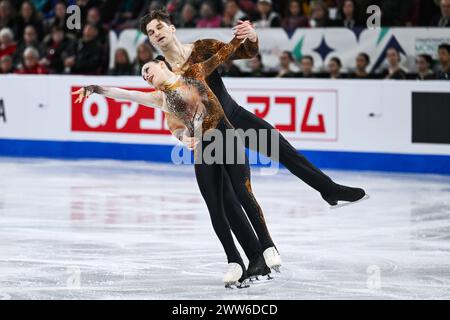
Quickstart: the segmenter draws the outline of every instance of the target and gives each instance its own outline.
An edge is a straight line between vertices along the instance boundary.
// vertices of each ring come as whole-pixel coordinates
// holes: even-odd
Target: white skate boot
[[[244,276],[243,278],[244,271],[241,266],[237,263],[229,263],[228,265],[228,269],[223,278],[223,282],[224,282],[226,288],[232,288],[234,287],[239,288],[243,288],[247,287],[245,283]]]
[[[268,247],[263,253],[264,258],[266,263],[269,268],[279,273],[282,262],[281,257],[275,247]]]

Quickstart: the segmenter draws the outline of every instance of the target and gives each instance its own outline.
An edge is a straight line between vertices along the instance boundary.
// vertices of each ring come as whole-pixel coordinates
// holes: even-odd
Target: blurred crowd
[[[163,7],[167,8],[176,27],[181,28],[230,28],[240,20],[251,20],[257,28],[282,27],[289,33],[298,28],[333,27],[351,28],[363,27],[368,16],[365,11],[368,6],[375,4],[382,9],[381,26],[423,26],[450,27],[450,0],[290,0],[282,1],[260,0],[147,0],[140,1],[128,0],[0,0],[0,73],[39,74],[82,74],[139,75],[143,64],[152,58],[155,51],[147,41],[138,46],[135,60],[131,62],[126,50],[119,48],[114,53],[114,67],[109,69],[109,45],[108,34],[110,30],[119,31],[130,28],[138,28],[139,19],[150,10]],[[314,59],[310,56],[304,56],[297,62],[289,51],[282,52],[277,70],[266,70],[260,55],[248,61],[250,72],[243,72],[230,60],[219,68],[224,76],[251,76],[357,78],[381,78],[404,79],[408,78],[427,79],[448,79],[450,64],[449,59],[450,51],[448,43],[439,47],[439,61],[435,61],[428,55],[417,56],[417,73],[411,74],[400,68],[400,54],[392,47],[386,57],[389,67],[384,74],[373,74],[368,71],[369,55],[362,53],[355,57],[355,66],[346,66],[347,73],[340,72],[343,67],[339,57],[332,57],[323,73],[314,73]],[[81,28],[71,30],[66,23],[70,16],[66,7],[76,4],[81,10]]]
[[[325,70],[321,72],[315,72],[314,58],[309,55],[302,56],[297,62],[290,51],[286,51],[282,52],[279,58],[279,67],[275,70],[267,70],[264,66],[261,54],[249,60],[250,72],[241,72],[233,61],[228,61],[220,67],[221,76],[240,77],[270,77],[293,78],[318,78],[341,79],[381,79],[404,80],[450,80],[450,45],[444,43],[439,46],[438,51],[438,61],[434,62],[431,56],[426,54],[421,54],[416,57],[416,72],[409,72],[401,67],[401,56],[396,48],[388,48],[386,56],[386,62],[387,68],[380,73],[374,73],[369,70],[370,58],[368,54],[363,52],[358,54],[355,58],[354,65],[346,68],[344,73],[341,60],[335,56],[330,58]]]

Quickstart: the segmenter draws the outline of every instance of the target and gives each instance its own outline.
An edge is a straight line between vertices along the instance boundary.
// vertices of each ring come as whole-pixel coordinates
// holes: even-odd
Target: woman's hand
[[[237,25],[233,28],[234,36],[239,39],[242,40],[246,38],[250,41],[252,42],[256,42],[258,38],[255,30],[252,24],[249,20],[244,20],[246,21],[239,20]]]
[[[190,137],[184,134],[182,138],[182,141],[189,150],[193,150],[195,146],[195,137]]]
[[[77,100],[76,98],[75,103],[80,103],[82,102],[84,98],[88,98],[92,93],[93,92],[85,89],[87,88],[83,87],[78,90],[73,92],[72,91],[72,95],[78,95]]]

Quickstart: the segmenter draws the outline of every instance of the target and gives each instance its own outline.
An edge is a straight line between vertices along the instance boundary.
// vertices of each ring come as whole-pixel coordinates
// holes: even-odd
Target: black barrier
[[[420,92],[412,92],[412,142],[417,143],[439,143],[450,144],[450,93]]]

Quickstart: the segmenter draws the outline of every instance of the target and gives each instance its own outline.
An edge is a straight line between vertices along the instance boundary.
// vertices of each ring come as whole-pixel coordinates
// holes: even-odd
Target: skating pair
[[[226,44],[222,42],[212,39],[199,40],[190,44],[182,44],[175,35],[176,29],[170,21],[168,13],[160,10],[155,10],[141,20],[141,31],[149,37],[150,42],[160,50],[166,58],[163,62],[173,67],[176,74],[183,74],[190,68],[209,59],[217,54]],[[350,188],[336,184],[320,170],[315,167],[302,155],[280,134],[279,150],[280,154],[279,158],[273,160],[278,161],[299,178],[318,191],[330,205],[335,206],[338,201],[357,201],[366,195],[362,189]],[[258,130],[275,130],[273,126],[238,105],[228,93],[217,71],[213,71],[206,79],[208,86],[219,100],[219,104],[232,127],[246,130],[251,129]],[[274,245],[263,240],[263,247],[262,254],[250,259],[249,267],[246,271],[241,260],[229,258],[231,274],[227,279],[233,282],[242,271],[242,274],[238,281],[243,279],[249,275],[254,276],[266,274],[268,265],[276,268],[282,264]],[[253,27],[248,21],[240,21],[233,31],[237,39],[242,40],[246,39],[229,59],[242,59],[254,57],[258,52],[258,37]],[[237,231],[241,231],[241,237],[245,238],[245,234],[251,234],[245,228],[241,229],[239,224],[234,225],[234,220],[230,218],[232,213],[241,214],[242,210],[240,200],[236,197],[231,201],[223,201],[226,215],[230,223],[217,226],[217,216],[223,223],[222,210],[210,210],[216,206],[217,199],[208,198],[207,204],[212,218],[216,221],[213,225],[216,233],[220,233],[230,225],[239,240]],[[95,87],[82,94],[96,92],[114,98],[131,100],[150,107],[159,106],[155,101],[155,95],[151,94],[114,88],[107,89]],[[186,122],[168,111],[166,119],[172,132],[185,132]],[[213,192],[218,199],[225,199],[228,195],[236,193],[233,184],[224,179],[223,190],[223,196],[218,196],[219,192]],[[150,83],[156,80],[155,72],[143,69],[144,80]],[[183,142],[192,138],[192,131],[187,135],[176,135]],[[180,84],[176,77],[164,83],[176,86]],[[196,175],[204,178],[205,174],[196,168]],[[204,180],[199,185],[201,190],[205,188]],[[247,257],[255,256],[246,252]],[[245,251],[245,243],[240,242]],[[172,94],[172,100],[178,96]],[[262,259],[267,266],[262,266]],[[214,174],[216,180],[218,175]],[[235,264],[240,265],[238,269]]]

